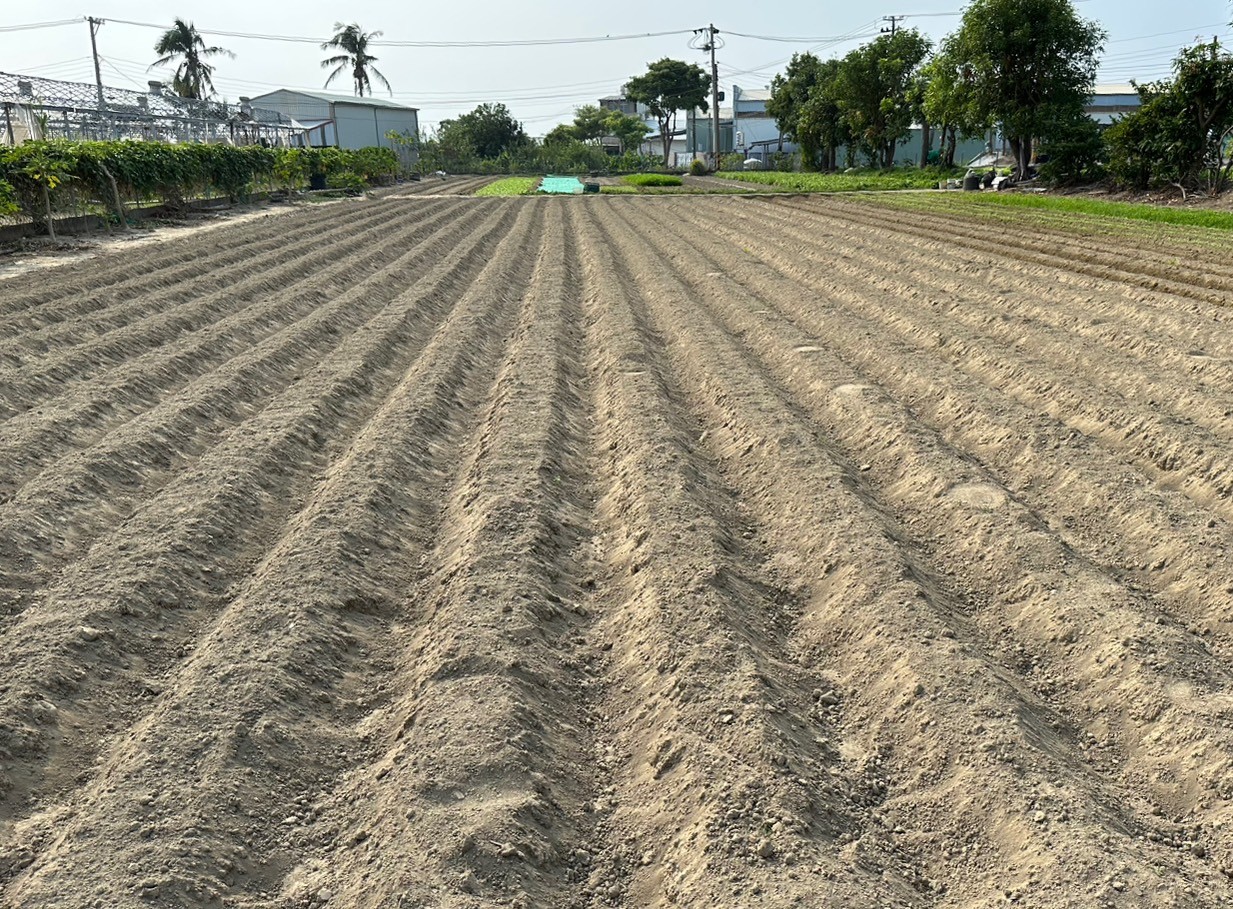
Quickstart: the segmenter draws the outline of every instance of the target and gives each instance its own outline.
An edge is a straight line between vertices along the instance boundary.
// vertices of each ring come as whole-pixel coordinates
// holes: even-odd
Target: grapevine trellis
[[[81,139],[141,139],[177,142],[226,142],[235,144],[296,145],[304,129],[286,114],[249,105],[188,99],[160,90],[146,93],[79,83],[0,73],[0,144],[16,145],[27,139],[50,138]]]

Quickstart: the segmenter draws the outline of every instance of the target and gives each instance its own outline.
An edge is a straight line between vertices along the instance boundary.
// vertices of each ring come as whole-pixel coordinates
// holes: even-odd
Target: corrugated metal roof
[[[419,109],[390,100],[368,96],[362,97],[354,95],[303,90],[299,89],[280,89],[284,93],[299,95],[330,103],[343,103],[384,108],[392,109],[418,111]],[[255,102],[276,93],[271,91],[265,95],[257,96],[251,99]]]

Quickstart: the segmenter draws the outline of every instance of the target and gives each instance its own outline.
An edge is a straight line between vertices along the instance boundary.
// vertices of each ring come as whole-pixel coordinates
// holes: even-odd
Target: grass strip
[[[486,185],[475,191],[474,196],[514,196],[531,194],[539,183],[539,177],[507,177]]]
[[[719,178],[767,186],[782,190],[801,192],[830,192],[919,189],[936,189],[939,181],[954,177],[956,173],[934,168],[924,169],[905,169],[892,171],[864,171],[853,173],[804,173],[765,171],[722,171],[715,174]]]

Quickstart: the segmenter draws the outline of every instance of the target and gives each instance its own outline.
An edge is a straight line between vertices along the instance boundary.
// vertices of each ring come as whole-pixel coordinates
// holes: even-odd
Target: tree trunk
[[[669,159],[672,139],[671,132],[666,121],[660,120],[661,142],[663,149],[663,164],[666,169],[669,165]]]
[[[946,165],[952,169],[955,165],[955,157],[957,149],[957,128],[952,126],[948,130],[946,154]]]
[[[925,169],[928,165],[928,158],[932,143],[931,126],[926,122],[922,122],[922,134],[921,157],[919,164],[920,168]]]
[[[54,225],[54,219],[50,199],[48,187],[44,183],[41,188],[46,213],[47,229],[48,235],[51,240],[56,240]]]
[[[116,180],[107,167],[100,165],[100,171],[109,184],[111,190],[113,201],[121,230],[126,231],[129,229],[127,223],[125,211]]]
[[[896,142],[892,140],[887,143],[884,149],[883,160],[884,169],[892,169],[894,165]]]
[[[1020,173],[1022,180],[1028,177],[1032,154],[1032,138],[1028,136],[1020,140]]]
[[[1016,163],[1016,179],[1024,179],[1026,174],[1021,168],[1022,157],[1021,154],[1021,141],[1016,135],[1009,138],[1009,143],[1012,155]]]

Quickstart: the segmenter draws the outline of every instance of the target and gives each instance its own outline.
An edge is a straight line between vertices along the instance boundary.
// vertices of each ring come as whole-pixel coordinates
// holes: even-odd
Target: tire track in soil
[[[285,891],[291,899],[326,888],[348,906],[441,905],[576,906],[581,848],[590,848],[591,817],[580,807],[593,795],[595,770],[588,745],[595,721],[587,709],[599,650],[586,641],[589,614],[581,584],[586,565],[590,500],[585,469],[589,417],[579,349],[582,343],[576,291],[577,253],[568,200],[521,201],[549,212],[534,264],[515,334],[478,423],[459,452],[457,473],[434,487],[445,508],[425,522],[425,559],[406,605],[406,622],[384,650],[397,668],[391,699],[364,721],[374,734],[367,756],[330,796],[318,825],[322,842],[348,844],[343,858],[323,851],[288,876]]]
[[[1085,435],[1009,393],[989,386],[982,375],[930,355],[930,347],[909,336],[886,337],[887,325],[868,318],[871,297],[885,291],[844,289],[793,254],[730,231],[764,262],[821,292],[829,304],[845,306],[843,321],[827,320],[832,345],[843,341],[845,356],[913,406],[917,416],[1001,477],[1004,484],[1042,516],[1065,541],[1133,587],[1152,591],[1168,619],[1181,621],[1190,631],[1211,637],[1222,660],[1233,660],[1233,630],[1225,615],[1233,580],[1233,567],[1225,552],[1226,522],[1170,484],[1146,482],[1142,466],[1096,436]],[[884,344],[904,351],[892,365],[879,355]],[[934,370],[915,367],[915,363],[931,363]],[[950,332],[939,321],[937,334]],[[849,332],[848,324],[866,326]]]
[[[301,244],[302,252],[284,264],[269,271],[146,317],[132,325],[105,332],[98,337],[47,356],[38,356],[20,365],[0,370],[0,379],[8,390],[2,417],[8,417],[94,378],[97,373],[201,330],[234,313],[237,305],[242,309],[262,299],[262,295],[279,292],[289,284],[303,283],[307,278],[300,263],[319,255],[315,239],[309,238]],[[321,276],[334,280],[337,287],[349,268],[364,267],[365,263],[377,264],[377,257],[386,244],[371,242],[372,236],[383,232],[389,223],[383,218],[376,218],[359,236],[346,231],[346,239],[332,243],[340,258]]]
[[[242,243],[232,236],[247,224],[217,228],[210,236],[224,244],[209,244],[205,237],[194,238],[199,246],[209,247],[208,259],[199,255],[174,274],[154,276],[145,269],[131,286],[86,291],[0,318],[0,362],[9,367],[23,365],[22,353],[45,354],[54,349],[90,340],[103,332],[135,322],[143,316],[222,289],[236,289],[236,272],[246,275],[258,274],[270,264],[284,264],[287,249],[310,246],[312,240],[322,244],[348,235],[361,225],[337,224],[323,233],[321,223],[332,223],[327,219],[318,219],[263,241],[252,236]],[[399,203],[384,203],[364,212],[360,223],[373,223],[399,208]]]
[[[201,630],[215,621],[244,579],[278,540],[279,528],[302,508],[311,491],[311,477],[334,460],[393,388],[428,340],[426,333],[451,311],[458,288],[466,286],[518,214],[514,206],[495,204],[483,226],[459,252],[462,257],[437,261],[426,281],[388,306],[378,319],[361,328],[249,424],[241,426],[190,470],[185,471],[71,566],[10,627],[0,641],[0,753],[22,764],[0,793],[0,818],[13,818],[0,835],[10,842],[24,838],[15,818],[37,813],[41,799],[89,779],[98,746],[109,741],[127,713],[161,692],[160,681],[192,652]]]
[[[921,855],[923,879],[937,880],[964,906],[978,892],[999,899],[1003,890],[1061,894],[1081,885],[1103,884],[1106,898],[1116,896],[1112,882],[1152,854],[1133,839],[1139,822],[1122,803],[1122,792],[1106,789],[1107,782],[1083,766],[1083,757],[1065,733],[1068,724],[1019,677],[1014,662],[982,642],[998,640],[980,620],[981,589],[954,583],[944,558],[937,568],[901,522],[904,501],[882,502],[868,482],[852,483],[860,474],[844,451],[825,451],[829,462],[846,466],[846,479],[860,491],[857,504],[831,504],[821,513],[867,512],[873,526],[864,532],[864,548],[871,552],[891,538],[897,544],[886,586],[901,578],[916,578],[922,589],[902,606],[933,598],[950,632],[980,663],[975,669],[998,694],[996,707],[973,702],[918,708],[934,715],[900,734],[928,738],[928,729],[940,726],[949,742],[977,753],[971,732],[985,715],[1018,716],[1021,728],[999,730],[999,744],[1021,752],[1009,759],[1018,772],[985,771],[1000,805],[983,817],[982,832],[1000,853],[992,868],[968,868],[957,874],[936,858],[950,854],[963,839],[937,838]],[[730,293],[711,262],[690,265],[690,258],[704,255],[692,250],[669,257],[660,248],[685,245],[668,237],[658,249],[643,241],[639,250],[629,237],[663,236],[657,225],[627,223],[615,241],[632,258],[661,259],[660,275],[694,271],[692,279],[662,281],[665,311],[678,321],[676,348],[685,372],[691,353],[698,359],[697,395],[714,400],[715,420],[736,434],[735,445],[773,441],[781,451],[820,441],[834,426],[819,427],[763,370],[758,362],[704,305],[684,314],[669,301],[711,296],[716,305]],[[917,761],[940,750],[937,743],[910,748],[898,770],[916,777],[909,786],[892,782],[885,810],[918,839],[940,827],[972,831],[971,820],[940,824],[938,815],[951,807],[921,782]],[[910,702],[947,687],[943,667],[929,664],[931,641],[902,642],[916,690],[901,683],[895,699]],[[806,468],[797,476],[787,469],[775,488],[791,490],[783,511],[799,509],[799,489],[808,488],[808,475],[822,460],[815,451],[799,460]],[[901,630],[937,625],[920,616],[894,624]],[[1151,863],[1161,868],[1170,868],[1168,852],[1158,847]],[[1035,812],[1048,807],[1048,827],[1032,824]],[[867,563],[860,581],[872,587],[880,587]],[[1068,861],[1059,861],[1053,846],[1061,838]],[[860,536],[849,527],[845,542],[860,545]],[[751,473],[773,473],[762,458]],[[946,721],[956,714],[969,714],[957,728]],[[927,467],[917,484],[939,479]],[[1130,888],[1141,893],[1142,878],[1132,874]],[[943,792],[954,783],[941,772]],[[904,559],[908,565],[894,570],[895,557]],[[715,287],[711,294],[698,293],[709,282]],[[1213,873],[1200,867],[1187,869],[1200,875]],[[949,668],[956,668],[958,655],[948,657]],[[799,535],[799,517],[788,525]],[[615,209],[621,219],[634,208]],[[782,454],[776,466],[792,464]],[[885,704],[875,716],[885,722]],[[886,432],[875,438],[886,447]],[[1079,874],[1066,865],[1080,864]]]
[[[6,500],[42,467],[68,450],[84,450],[116,428],[142,416],[148,409],[191,388],[195,382],[227,366],[267,341],[297,331],[303,320],[328,304],[336,306],[337,292],[348,298],[356,296],[356,268],[342,263],[277,292],[260,298],[177,342],[173,341],[104,369],[89,382],[56,391],[61,383],[48,383],[47,399],[30,401],[21,413],[0,424],[0,445],[9,454],[6,463],[0,466],[0,501]],[[388,254],[401,261],[411,254],[401,247],[448,223],[456,214],[445,208],[416,223],[399,225],[382,244],[376,262]],[[376,269],[361,279],[359,287],[379,286],[389,280]]]
[[[603,849],[587,886],[593,905],[727,905],[771,892],[779,899],[846,901],[920,904],[898,855],[880,865],[845,849],[861,826],[854,805],[877,798],[877,761],[845,761],[833,725],[834,683],[827,674],[789,647],[787,637],[804,594],[802,583],[757,540],[757,524],[716,470],[717,455],[676,384],[675,365],[652,323],[656,295],[645,290],[649,283],[596,214],[604,205],[590,206],[583,236],[589,324],[598,361],[592,366],[599,404],[597,419],[609,455],[602,471],[607,489],[600,505],[603,550],[608,554],[596,602],[605,649],[611,644],[608,697],[600,709],[609,729],[613,784],[596,803]]]
[[[389,264],[334,298],[295,291],[290,298],[304,318],[145,411],[99,438],[87,442],[88,417],[61,420],[74,429],[72,438],[46,431],[8,448],[15,465],[32,468],[54,459],[54,465],[23,484],[14,495],[0,497],[0,561],[9,591],[34,590],[47,583],[59,567],[88,548],[99,534],[123,522],[141,502],[199,460],[237,424],[253,420],[301,374],[305,364],[327,355],[362,325],[378,317],[385,306],[424,276],[423,263],[467,248],[466,234],[481,218],[475,209],[438,231],[436,219],[395,230],[386,244],[403,252]],[[115,387],[102,386],[92,413],[103,417],[119,402],[125,411],[136,409]],[[210,358],[195,344],[175,354],[175,361]],[[226,346],[209,337],[202,339],[211,351]],[[158,374],[180,375],[164,365]],[[72,534],[62,533],[60,527],[72,527]]]
[[[66,893],[83,899],[100,887],[110,900],[154,899],[165,905],[217,905],[241,897],[265,903],[308,845],[311,809],[304,804],[334,778],[369,735],[364,706],[390,684],[394,660],[382,642],[402,619],[403,584],[431,539],[423,522],[437,507],[431,490],[456,458],[457,447],[500,363],[500,352],[520,311],[515,303],[530,274],[530,262],[519,253],[539,230],[542,209],[504,205],[518,218],[450,307],[449,314],[338,458],[331,463],[306,506],[287,521],[278,539],[207,630],[191,656],[166,677],[166,691],[114,745],[94,784],[81,794],[81,803],[58,805],[62,820],[27,872],[10,883],[8,894],[25,906],[57,905]],[[173,869],[161,869],[148,859],[146,835],[174,845],[181,859]],[[235,773],[243,770],[254,796],[245,802],[234,798]],[[193,794],[187,805],[160,793],[160,789]],[[193,715],[196,731],[182,729],[185,715]],[[121,881],[108,872],[119,867],[128,871]]]

